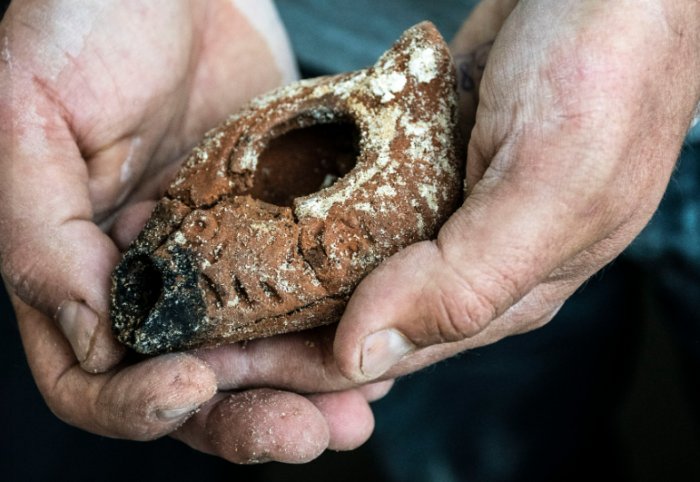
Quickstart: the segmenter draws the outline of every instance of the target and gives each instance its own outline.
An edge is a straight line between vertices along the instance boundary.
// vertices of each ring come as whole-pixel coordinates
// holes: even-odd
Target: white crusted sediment
[[[438,72],[437,67],[436,52],[432,47],[417,48],[412,54],[409,63],[409,73],[419,81],[417,82],[426,83],[431,81],[436,77]]]

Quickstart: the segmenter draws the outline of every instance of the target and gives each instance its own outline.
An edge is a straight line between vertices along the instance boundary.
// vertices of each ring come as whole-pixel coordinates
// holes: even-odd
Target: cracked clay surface
[[[149,354],[256,338],[304,329],[337,321],[354,287],[380,262],[406,245],[434,237],[442,223],[461,204],[464,155],[457,134],[457,98],[453,63],[443,39],[430,23],[423,23],[411,28],[369,69],[294,83],[257,98],[208,134],[192,152],[139,236],[126,253],[113,275],[112,308],[113,327],[119,339],[137,351]]]

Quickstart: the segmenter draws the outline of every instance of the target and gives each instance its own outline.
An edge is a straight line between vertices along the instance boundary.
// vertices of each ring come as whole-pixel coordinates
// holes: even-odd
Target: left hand
[[[12,295],[26,354],[36,382],[52,412],[68,423],[102,435],[138,440],[149,440],[168,434],[197,450],[216,455],[234,463],[258,463],[268,461],[299,463],[310,461],[326,450],[351,450],[366,442],[374,429],[374,418],[368,403],[384,396],[392,386],[391,380],[359,386],[340,374],[329,347],[333,344],[334,326],[304,332],[176,354],[168,354],[140,361],[128,360],[103,373],[87,373],[79,364],[69,342],[51,319],[22,301],[16,295]],[[150,209],[128,210],[119,220],[117,244],[122,251],[145,223]]]
[[[217,351],[202,356],[209,364],[191,354],[171,354],[143,361],[122,360],[123,351],[111,335],[108,313],[110,273],[125,243],[136,234],[161,186],[202,133],[252,97],[294,76],[292,56],[271,2],[163,0],[50,0],[13,1],[0,25],[0,269],[13,302],[29,365],[38,387],[52,411],[70,424],[107,436],[143,440],[165,435],[181,427],[176,436],[193,446],[236,462],[271,460],[303,463],[328,448],[350,449],[367,439],[374,423],[366,400],[379,396],[387,386],[356,390],[336,371],[328,370],[327,353],[294,337],[230,349],[225,363],[214,364]],[[338,393],[303,396],[285,391],[258,390],[265,385],[299,392],[334,391]],[[193,412],[206,403],[196,416],[183,425]],[[230,395],[222,390],[242,390]],[[255,431],[264,425],[266,434]]]
[[[356,289],[338,328],[334,346],[340,368],[351,379],[362,382],[410,372],[462,351],[533,329],[547,323],[566,300],[587,279],[620,253],[645,226],[661,199],[700,95],[700,2],[680,0],[617,1],[591,0],[534,0],[517,2],[510,16],[502,15],[514,1],[484,0],[477,14],[506,19],[491,49],[479,90],[479,103],[468,151],[467,184],[469,195],[462,207],[442,227],[436,240],[415,244],[393,256],[367,277]],[[483,31],[473,37],[472,49],[487,40]],[[468,34],[454,45],[470,48]]]
[[[235,463],[258,463],[268,461],[299,463],[311,460],[326,450],[351,450],[364,443],[373,431],[374,419],[368,403],[384,396],[392,386],[391,381],[369,384],[359,387],[341,374],[329,349],[333,341],[334,326],[298,333],[176,354],[168,354],[140,361],[128,360],[104,373],[92,375],[81,368],[68,342],[53,321],[13,295],[12,300],[15,306],[26,354],[36,381],[50,407],[58,417],[71,424],[107,436],[147,441],[168,434],[200,451],[216,455]],[[129,210],[119,219],[117,245],[122,251],[145,223],[149,209]]]

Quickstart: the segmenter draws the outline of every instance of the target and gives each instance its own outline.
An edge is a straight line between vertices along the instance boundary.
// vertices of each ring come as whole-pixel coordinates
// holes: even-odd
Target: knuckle
[[[163,423],[159,423],[153,419],[154,417],[153,413],[129,412],[111,407],[112,411],[108,409],[101,421],[101,430],[107,435],[139,441],[148,441],[153,440],[162,436],[171,429],[168,425],[166,430]]]
[[[525,273],[527,268],[526,257],[522,263],[517,262],[518,256],[513,257],[514,263],[506,269],[499,266],[491,266],[484,262],[479,269],[469,273],[462,272],[443,255],[443,265],[447,267],[437,288],[433,312],[429,317],[432,323],[432,332],[442,342],[459,341],[473,336],[484,330],[494,319],[520,299],[523,293],[522,278],[515,273]]]
[[[107,436],[123,438],[139,441],[146,441],[155,439],[163,435],[163,424],[155,421],[155,402],[152,397],[147,395],[135,403],[130,397],[115,393],[107,383],[100,391],[98,396],[90,408],[84,408],[90,419],[90,424],[96,427],[89,431],[95,431]]]
[[[72,369],[60,376],[52,385],[48,385],[45,380],[37,380],[37,383],[47,406],[52,413],[60,420],[69,425],[77,427],[86,430],[94,431],[94,429],[86,420],[86,415],[85,410],[88,406],[76,403],[75,394],[74,390],[66,387],[66,381],[70,379]]]
[[[434,323],[433,331],[441,342],[450,342],[459,341],[473,336],[482,331],[495,316],[497,312],[495,306],[489,299],[470,287],[463,283],[460,288],[453,288],[441,289],[437,297],[436,312],[430,317]]]
[[[2,275],[11,291],[25,302],[36,307],[38,289],[36,287],[36,281],[38,278],[36,274],[38,267],[34,257],[20,249],[9,251],[2,252],[0,263]]]

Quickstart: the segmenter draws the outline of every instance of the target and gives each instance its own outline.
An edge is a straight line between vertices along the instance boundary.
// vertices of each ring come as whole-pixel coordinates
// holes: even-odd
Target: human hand
[[[292,59],[270,3],[258,2],[255,23],[248,20],[246,3],[226,0],[199,2],[162,0],[150,2],[126,1],[81,2],[28,0],[12,4],[0,26],[1,71],[0,129],[0,259],[6,285],[12,296],[28,360],[39,388],[51,409],[61,418],[84,429],[109,436],[142,439],[156,438],[179,427],[195,410],[221,390],[265,386],[265,379],[285,373],[264,349],[249,359],[249,368],[230,359],[226,367],[236,366],[246,382],[232,383],[222,379],[218,369],[189,354],[170,355],[140,362],[120,361],[124,352],[113,340],[108,320],[109,276],[123,246],[131,237],[181,158],[202,133],[254,95],[293,77]],[[265,458],[288,461],[306,461],[327,446],[346,449],[369,435],[372,419],[366,400],[379,395],[376,388],[305,397],[283,392],[243,392],[233,395],[239,411],[221,408],[221,393],[178,433],[179,438],[235,461]],[[277,439],[259,442],[248,431],[258,414],[264,414]],[[308,392],[349,388],[347,379],[333,385],[291,380],[286,385]],[[344,424],[344,411],[356,415],[356,425]],[[236,446],[221,437],[237,432]],[[205,426],[211,412],[217,417],[216,426]],[[297,415],[291,419],[272,416],[286,411]],[[298,441],[293,452],[284,441]]]
[[[504,337],[531,330],[547,323],[575,290],[627,246],[648,221],[660,201],[700,94],[700,2],[663,0],[606,2],[601,0],[534,0],[518,2],[493,43],[480,87],[478,111],[468,150],[467,185],[469,198],[441,229],[436,241],[418,243],[402,251],[371,273],[357,288],[338,327],[334,347],[340,369],[357,382],[410,372],[466,349],[492,343]],[[482,46],[484,32],[474,36]],[[498,8],[510,2],[490,2]]]
[[[381,397],[391,388],[391,382],[374,383],[355,389],[352,383],[340,375],[327,348],[333,336],[332,330],[324,329],[254,341],[246,345],[235,344],[193,353],[170,354],[135,363],[125,363],[105,373],[89,374],[80,368],[68,343],[52,320],[19,300],[14,299],[25,349],[36,382],[52,411],[63,421],[97,434],[135,440],[148,440],[169,434],[196,449],[238,463],[252,463],[272,460],[290,463],[306,462],[316,457],[326,449],[351,450],[364,443],[373,430],[374,422],[368,403]],[[286,390],[308,394],[299,395]]]
[[[105,234],[119,215],[145,201],[154,198],[190,147],[211,127],[253,95],[266,90],[293,76],[292,60],[286,44],[276,45],[275,39],[284,38],[270,5],[262,9],[261,22],[271,23],[263,36],[230,1],[191,2],[187,1],[126,2],[116,1],[88,2],[32,0],[12,3],[0,27],[3,65],[0,80],[4,94],[0,104],[2,161],[0,200],[0,259],[8,290],[48,316],[55,316],[85,370],[102,371],[112,366],[121,354],[110,333],[107,311],[110,273],[120,254],[112,238],[121,236],[118,230]]]

